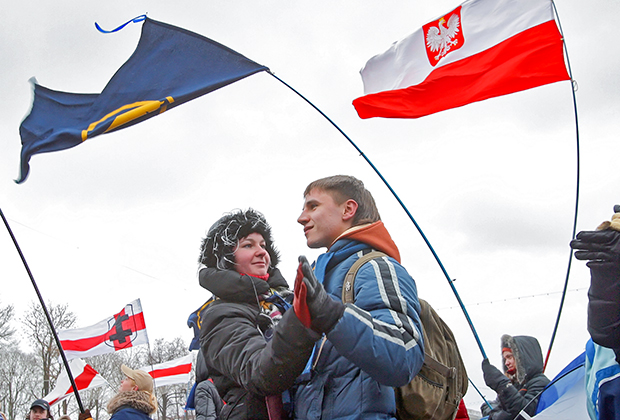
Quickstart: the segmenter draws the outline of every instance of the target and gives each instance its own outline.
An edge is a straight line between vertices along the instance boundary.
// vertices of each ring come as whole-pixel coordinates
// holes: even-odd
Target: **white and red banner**
[[[554,19],[551,0],[468,0],[452,11],[425,25],[414,33],[395,43],[386,51],[370,59],[361,71],[365,95],[352,102],[360,117],[416,118],[490,98],[520,91],[547,84],[570,79],[565,65],[562,38]]]
[[[154,378],[154,387],[183,383],[188,383],[190,380],[190,375],[192,367],[193,355],[191,354],[166,362],[150,366],[139,368],[149,373]]]
[[[107,384],[107,382],[89,365],[80,359],[74,359],[69,362],[70,369],[76,386],[78,391],[82,391],[96,388]],[[65,369],[63,369],[57,380],[55,388],[47,395],[43,399],[49,402],[51,407],[65,398],[74,394],[74,390],[69,378]]]
[[[138,299],[126,305],[122,311],[92,326],[78,329],[60,330],[58,334],[62,347],[68,360],[80,357],[90,357],[116,351],[135,346],[148,343],[148,339],[140,299]]]

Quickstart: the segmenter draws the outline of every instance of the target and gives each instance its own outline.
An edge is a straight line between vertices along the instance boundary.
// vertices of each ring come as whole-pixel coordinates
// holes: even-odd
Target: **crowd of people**
[[[196,365],[195,407],[198,420],[233,419],[396,419],[397,407],[393,388],[409,384],[424,363],[424,345],[416,284],[400,262],[400,252],[383,223],[373,197],[358,178],[340,175],[315,180],[305,188],[303,208],[297,222],[302,225],[308,248],[327,248],[312,265],[301,255],[292,291],[278,268],[280,258],[269,224],[261,213],[252,209],[230,211],[214,223],[202,240],[199,258],[199,284],[213,294],[201,313],[200,349]],[[588,328],[592,338],[587,355],[588,409],[592,420],[620,419],[620,214],[619,205],[613,218],[594,231],[580,232],[571,244],[577,259],[587,260],[591,271],[588,314]],[[544,374],[541,347],[534,336],[501,336],[502,371],[483,359],[482,368],[485,384],[495,391],[498,398],[481,406],[482,414],[492,420],[527,418],[535,414],[538,397],[550,381]],[[125,377],[119,391],[106,406],[113,420],[149,420],[158,407],[150,374],[122,366]],[[342,291],[351,285],[344,278],[356,260],[375,249],[385,254],[361,266],[353,284],[354,303],[342,303]],[[47,401],[33,401],[28,420],[53,419]],[[455,418],[468,418],[463,403]],[[78,420],[91,419],[87,409]]]

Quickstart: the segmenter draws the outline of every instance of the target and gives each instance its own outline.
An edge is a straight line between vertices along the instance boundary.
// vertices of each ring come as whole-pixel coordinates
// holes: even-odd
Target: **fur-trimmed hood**
[[[501,348],[511,348],[516,364],[517,371],[512,380],[523,385],[526,381],[543,372],[543,358],[541,349],[539,343],[536,338],[529,336],[511,336],[506,334],[501,337]],[[505,374],[507,370],[504,359],[502,355],[502,363]]]
[[[151,402],[149,392],[139,391],[122,391],[115,395],[109,402],[106,408],[110,416],[123,407],[129,407],[143,412],[149,416],[156,411],[156,406],[155,408]]]

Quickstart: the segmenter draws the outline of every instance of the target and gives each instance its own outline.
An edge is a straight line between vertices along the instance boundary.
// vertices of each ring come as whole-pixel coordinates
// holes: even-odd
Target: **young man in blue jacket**
[[[294,399],[295,419],[390,419],[396,416],[395,394],[392,388],[405,385],[417,374],[424,360],[422,327],[419,318],[420,309],[415,282],[400,263],[399,251],[383,224],[373,198],[360,180],[350,176],[333,176],[312,182],[304,192],[304,206],[298,221],[303,227],[308,247],[313,248],[327,248],[327,252],[319,256],[312,271],[304,257],[300,257],[300,265],[295,285],[295,311],[299,318],[316,331],[326,335],[317,344],[305,372],[299,379]],[[354,304],[342,304],[343,279],[355,261],[372,250],[383,251],[387,256],[374,259],[362,266],[358,272],[354,284]]]

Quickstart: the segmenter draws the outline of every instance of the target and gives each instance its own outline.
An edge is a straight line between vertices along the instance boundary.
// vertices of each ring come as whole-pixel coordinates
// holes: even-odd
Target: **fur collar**
[[[150,394],[144,391],[124,391],[118,393],[111,399],[106,408],[109,414],[111,415],[124,406],[133,408],[143,412],[149,415],[157,410],[152,404],[150,400]]]

